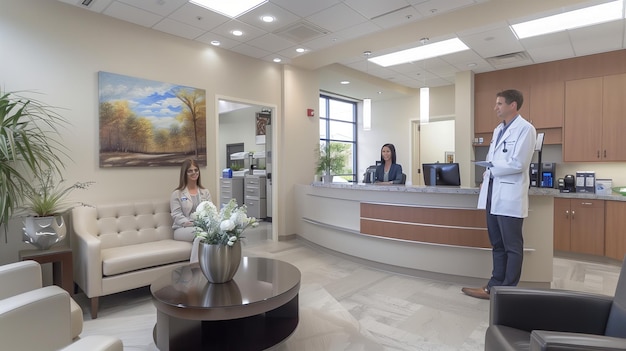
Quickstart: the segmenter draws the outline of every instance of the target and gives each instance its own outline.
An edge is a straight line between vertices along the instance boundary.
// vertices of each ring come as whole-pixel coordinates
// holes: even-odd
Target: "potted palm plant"
[[[22,204],[24,200],[24,194],[30,190],[35,191],[31,183],[33,178],[43,174],[47,171],[60,175],[64,165],[63,158],[67,156],[66,149],[60,142],[59,128],[68,124],[67,120],[57,112],[55,108],[35,99],[23,97],[24,92],[7,92],[0,90],[0,223],[6,231],[9,220]]]

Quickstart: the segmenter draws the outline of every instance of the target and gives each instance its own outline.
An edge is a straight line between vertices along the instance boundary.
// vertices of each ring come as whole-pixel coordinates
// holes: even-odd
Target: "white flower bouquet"
[[[254,227],[259,226],[256,218],[247,216],[246,211],[247,209],[245,205],[238,207],[235,199],[231,199],[230,202],[219,211],[213,203],[209,201],[201,202],[197,207],[196,211],[191,215],[194,222],[196,237],[199,237],[201,242],[209,244],[217,244],[233,246],[236,241],[243,237],[242,234],[246,228],[250,226]]]

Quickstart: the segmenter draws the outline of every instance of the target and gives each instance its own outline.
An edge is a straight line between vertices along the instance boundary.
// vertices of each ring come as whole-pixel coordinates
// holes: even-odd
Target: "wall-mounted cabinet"
[[[565,86],[563,81],[556,78],[552,79],[551,70],[526,67],[493,72],[483,74],[475,79],[475,103],[474,126],[475,138],[482,138],[482,142],[479,140],[474,142],[474,146],[488,146],[491,140],[493,130],[500,121],[496,115],[494,109],[496,97],[496,93],[505,89],[517,89],[523,93],[524,101],[519,112],[527,120],[534,125],[537,131],[545,134],[544,144],[562,144],[562,129],[564,113]]]
[[[565,84],[561,81],[547,81],[530,84],[530,94],[528,98],[529,110],[528,119],[536,129],[562,128],[563,124],[564,112]]]
[[[565,82],[565,117],[563,135],[563,160],[567,162],[626,161],[626,139],[622,133],[626,128],[626,120],[622,117],[626,109],[626,102],[622,93],[626,87],[626,74],[608,76],[574,80]]]

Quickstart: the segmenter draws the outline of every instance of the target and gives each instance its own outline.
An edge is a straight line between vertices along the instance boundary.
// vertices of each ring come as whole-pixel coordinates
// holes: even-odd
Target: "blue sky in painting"
[[[163,128],[168,129],[174,124],[181,124],[175,118],[182,110],[182,103],[174,94],[175,89],[185,88],[192,89],[188,87],[167,83],[132,77],[106,72],[99,72],[99,102],[112,102],[122,100],[127,100],[132,111],[139,117],[147,118],[152,123],[155,128]]]

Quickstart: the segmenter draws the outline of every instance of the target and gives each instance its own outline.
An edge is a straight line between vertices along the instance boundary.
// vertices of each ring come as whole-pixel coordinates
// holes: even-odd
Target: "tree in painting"
[[[152,166],[179,165],[183,159],[192,156],[202,165],[206,165],[206,99],[204,90],[124,76],[105,72],[99,72],[100,103],[99,108],[100,167]]]

